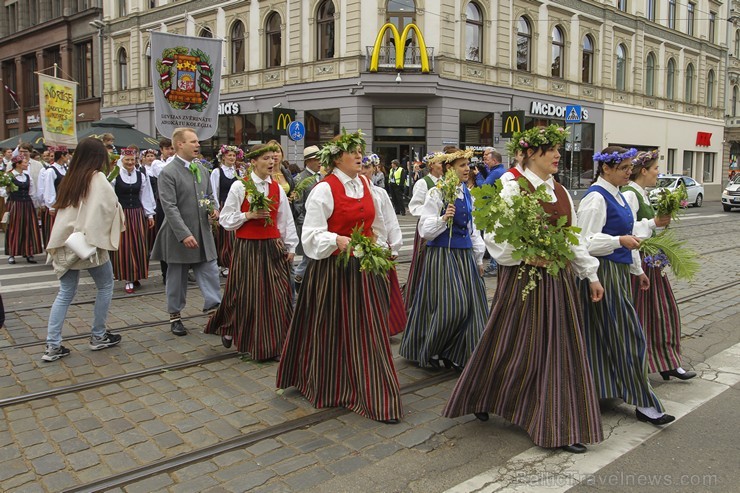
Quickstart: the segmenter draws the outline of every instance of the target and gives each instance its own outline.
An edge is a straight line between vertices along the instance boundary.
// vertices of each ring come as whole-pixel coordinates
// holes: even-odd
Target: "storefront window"
[[[468,147],[489,146],[493,146],[493,113],[462,110],[460,112],[460,127],[459,138],[460,148],[464,149]]]
[[[426,108],[376,108],[374,111],[374,134],[375,140],[389,140],[406,142],[413,141],[426,141]]]
[[[677,149],[668,149],[667,154],[667,173],[672,174],[673,174],[675,169],[676,153]]]
[[[325,109],[323,110],[311,110],[305,112],[305,120],[306,134],[304,144],[306,146],[316,145],[319,146],[327,142],[340,133],[340,109]]]
[[[692,176],[693,170],[693,165],[694,155],[693,151],[684,151],[683,156],[683,165],[682,174],[688,176]]]
[[[703,180],[704,183],[710,183],[714,181],[715,153],[704,152]]]

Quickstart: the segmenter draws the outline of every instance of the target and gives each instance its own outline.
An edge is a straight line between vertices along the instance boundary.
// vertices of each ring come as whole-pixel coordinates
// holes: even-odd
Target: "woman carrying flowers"
[[[636,278],[633,278],[632,291],[636,310],[645,333],[649,372],[659,372],[665,381],[672,376],[686,381],[696,376],[696,372],[684,370],[681,366],[680,347],[681,328],[680,313],[668,278],[663,271],[660,255],[648,256],[642,255],[642,267],[650,282],[649,290],[641,290]],[[629,184],[622,188],[622,193],[639,221],[646,221],[653,235],[655,229],[668,226],[671,219],[670,215],[656,217],[645,188],[656,186],[659,169],[658,164],[659,150],[641,152],[632,160],[633,168]]]
[[[472,198],[466,184],[469,177],[469,161],[473,151],[464,151],[454,148],[446,148],[446,152],[437,153],[430,161],[444,164],[447,173],[427,194],[418,226],[419,235],[427,241],[422,277],[413,299],[406,328],[399,352],[401,356],[418,363],[420,367],[431,366],[439,369],[440,360],[447,366],[460,370],[464,367],[478,342],[485,326],[487,304],[482,265],[485,245],[472,219]]]
[[[561,257],[571,261],[554,275],[547,269],[549,261],[537,256],[522,258],[512,245],[488,230],[485,238],[489,251],[500,266],[497,293],[484,333],[460,378],[444,411],[444,416],[453,417],[473,413],[482,421],[488,421],[488,413],[492,412],[523,428],[537,445],[546,448],[560,448],[573,453],[586,452],[585,443],[596,443],[603,439],[598,401],[586,352],[575,276],[590,280],[590,302],[598,302],[604,292],[596,274],[599,264],[577,241],[559,246]],[[546,128],[535,128],[514,134],[510,151],[524,151],[522,179],[482,189],[475,207],[481,210],[489,206],[484,194],[503,192],[490,202],[498,209],[497,227],[506,222],[509,229],[518,223],[531,227],[525,218],[534,213],[536,226],[543,234],[539,239],[548,245],[555,240],[547,235],[558,228],[573,226],[576,216],[569,193],[553,179],[560,159],[559,149],[568,134],[563,128],[553,125]],[[545,190],[544,200],[513,201],[537,190]],[[533,274],[538,277],[535,287],[529,290],[528,285]]]
[[[650,282],[642,269],[638,251],[641,237],[649,236],[645,229],[647,222],[636,222],[636,217],[619,188],[628,184],[637,150],[611,146],[592,156],[598,164],[597,179],[580,202],[578,212],[578,226],[582,228],[581,236],[590,254],[599,259],[598,277],[604,288],[604,297],[601,303],[589,303],[590,295],[589,285],[581,281],[580,288],[585,313],[584,328],[589,357],[599,398],[618,398],[637,407],[636,418],[658,426],[672,422],[676,418],[664,413],[662,405],[649,382],[644,333],[633,303],[630,275],[638,276],[640,289],[648,290]]]
[[[370,239],[383,228],[379,204],[375,202],[368,179],[359,176],[365,143],[360,130],[349,135],[345,131],[320,149],[319,158],[329,174],[315,186],[306,202],[306,217],[301,238],[305,254],[310,257],[277,373],[277,388],[294,386],[317,408],[341,406],[374,420],[395,424],[402,416],[400,390],[393,363],[388,333],[388,283],[386,275],[361,269],[361,264],[369,259],[356,255],[345,257],[344,253],[351,245],[351,236],[361,236]]]
[[[221,205],[225,203],[227,196],[232,185],[239,177],[235,166],[237,161],[243,161],[244,157],[244,152],[236,146],[222,145],[219,150],[216,157],[218,164],[211,173],[210,177],[213,194],[214,205],[216,209],[220,209]],[[222,276],[227,277],[231,263],[234,238],[234,231],[226,230],[221,224],[217,225],[214,237],[216,244],[218,255],[218,264],[220,268]]]
[[[222,335],[222,345],[229,348],[234,341],[238,352],[247,353],[257,362],[279,357],[292,316],[292,292],[290,284],[290,269],[298,239],[287,195],[271,176],[274,165],[275,146],[256,144],[247,155],[252,169],[249,176],[233,182],[220,210],[219,223],[227,231],[236,231],[231,267],[221,304],[206,324],[205,333]]]
[[[28,263],[35,264],[34,254],[42,253],[43,248],[34,201],[36,194],[36,185],[28,171],[29,161],[20,154],[11,158],[11,170],[6,173],[10,179],[6,188],[8,197],[7,208],[8,219],[5,237],[5,252],[8,257],[8,264],[15,264],[15,256],[24,256]]]

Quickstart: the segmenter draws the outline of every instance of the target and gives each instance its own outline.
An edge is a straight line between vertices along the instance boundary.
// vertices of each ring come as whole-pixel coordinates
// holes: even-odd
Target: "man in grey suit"
[[[188,333],[181,321],[180,311],[185,308],[189,268],[193,269],[197,283],[205,300],[203,312],[208,313],[214,311],[219,306],[221,299],[216,247],[208,219],[208,210],[200,201],[212,196],[208,169],[195,159],[200,147],[197,134],[190,128],[178,128],[173,132],[172,141],[177,155],[162,169],[158,179],[158,186],[161,205],[165,217],[154,244],[151,259],[167,262],[166,294],[172,333],[179,337]],[[214,220],[219,216],[216,209],[211,215]]]
[[[300,239],[302,232],[302,228],[305,218],[305,206],[306,200],[310,192],[321,179],[320,171],[319,148],[315,145],[304,148],[304,170],[299,173],[295,178],[296,187],[308,179],[308,185],[293,202],[294,210],[294,216],[297,233]],[[295,281],[296,289],[299,289],[308,263],[308,258],[304,253],[301,245],[299,244],[296,253],[303,255],[303,259],[295,270]]]

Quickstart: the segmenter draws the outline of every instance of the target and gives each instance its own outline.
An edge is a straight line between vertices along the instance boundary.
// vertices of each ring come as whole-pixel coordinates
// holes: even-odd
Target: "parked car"
[[[732,208],[736,208],[740,207],[740,174],[736,174],[723,191],[721,199],[724,211],[728,212],[732,210]]]
[[[684,175],[668,174],[662,174],[658,176],[656,187],[648,192],[649,197],[652,204],[657,203],[658,196],[660,189],[666,189],[673,192],[682,182],[687,191],[689,205],[693,205],[700,208],[703,202],[703,197],[705,193],[703,185],[698,183],[692,178]]]

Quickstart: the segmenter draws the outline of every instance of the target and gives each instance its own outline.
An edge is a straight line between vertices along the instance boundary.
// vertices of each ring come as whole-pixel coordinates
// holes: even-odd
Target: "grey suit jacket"
[[[163,260],[169,263],[195,264],[216,259],[217,253],[211,227],[209,223],[207,208],[199,206],[199,200],[212,196],[209,172],[202,164],[199,165],[201,172],[201,183],[198,182],[183,160],[176,156],[171,162],[164,167],[158,178],[158,186],[160,201],[165,218],[155,240],[151,256],[152,260]],[[182,241],[191,235],[195,237],[200,248],[194,249],[185,247]]]

